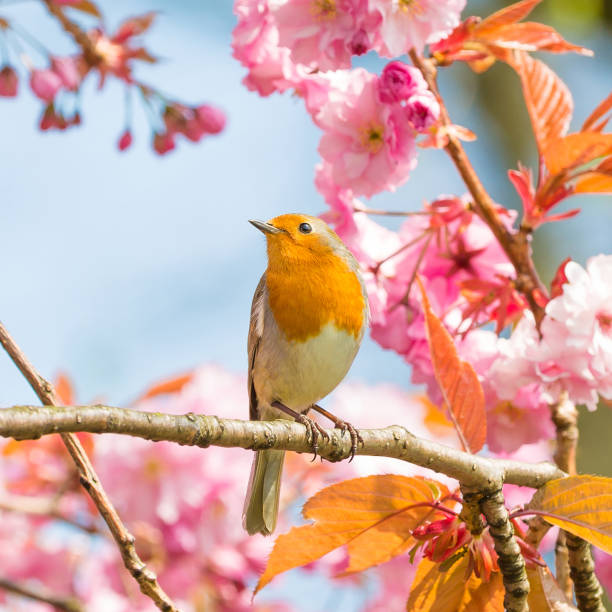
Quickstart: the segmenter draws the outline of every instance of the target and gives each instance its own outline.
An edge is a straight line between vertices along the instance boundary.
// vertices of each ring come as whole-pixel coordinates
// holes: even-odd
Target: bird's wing
[[[252,303],[248,339],[248,358],[249,362],[248,375],[249,403],[249,418],[256,421],[260,418],[258,406],[258,401],[253,379],[253,370],[260,341],[263,334],[264,318],[264,307],[266,287],[264,274],[261,278],[254,294]]]

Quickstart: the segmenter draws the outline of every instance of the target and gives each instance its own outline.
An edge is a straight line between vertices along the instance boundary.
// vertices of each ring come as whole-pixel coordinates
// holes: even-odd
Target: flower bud
[[[414,95],[409,98],[406,105],[406,111],[407,117],[414,129],[420,132],[424,131],[434,124],[438,119],[440,111],[440,107],[434,96],[428,90]]]
[[[62,85],[62,80],[54,71],[46,69],[44,70],[35,69],[31,71],[30,82],[30,86],[33,92],[37,97],[46,102],[52,102]]]
[[[18,76],[13,67],[6,65],[0,71],[0,96],[5,97],[14,97],[17,95],[18,87]]]
[[[392,61],[384,69],[379,79],[378,86],[378,91],[381,102],[388,103],[400,102],[407,99],[421,90],[426,91],[426,84],[419,70],[411,66],[409,66],[399,61]]]

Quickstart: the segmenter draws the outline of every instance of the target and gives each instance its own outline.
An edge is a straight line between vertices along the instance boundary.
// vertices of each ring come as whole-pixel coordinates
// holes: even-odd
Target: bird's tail
[[[243,511],[243,526],[250,535],[257,533],[268,535],[274,531],[277,520],[279,502],[280,484],[285,452],[277,450],[263,450],[255,453]]]

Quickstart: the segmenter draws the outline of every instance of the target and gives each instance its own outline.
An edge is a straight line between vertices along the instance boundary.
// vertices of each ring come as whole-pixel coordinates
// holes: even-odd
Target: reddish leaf
[[[410,611],[429,612],[503,612],[504,589],[500,572],[494,572],[488,582],[484,582],[473,573],[467,579],[468,565],[468,559],[466,555],[445,572],[440,572],[440,564],[424,559],[420,562],[412,585],[406,609]]]
[[[581,132],[571,134],[562,138],[557,138],[549,141],[544,151],[543,156],[550,173],[554,175],[566,170],[585,164],[612,154],[612,134],[601,134],[597,132]]]
[[[525,18],[541,0],[522,0],[522,1],[512,4],[497,11],[482,21],[474,30],[479,34],[483,34],[496,29],[502,26],[515,23]]]
[[[315,524],[292,528],[287,534],[280,535],[276,540],[266,568],[255,589],[255,594],[277,575],[290,569],[310,563],[342,545],[349,544],[349,572],[358,571],[387,560],[404,551],[413,543],[412,531],[425,520],[431,520],[439,514],[432,505],[449,494],[445,486],[432,480],[394,475],[386,475],[352,479],[327,487],[308,500],[303,509],[304,518],[316,520]]]
[[[602,101],[585,121],[580,131],[601,131],[607,122],[609,118],[603,118],[612,108],[612,92],[610,95]],[[603,119],[603,123],[601,122],[597,125],[598,120]]]
[[[192,381],[194,374],[190,372],[170,379],[165,380],[151,386],[136,400],[139,401],[147,399],[164,394],[171,394],[180,392],[186,384]]]
[[[527,108],[531,121],[539,153],[541,157],[549,142],[566,134],[571,118],[573,110],[573,100],[567,87],[563,82],[546,64],[533,58],[523,51],[514,51],[510,64],[516,71],[520,77]]]
[[[157,14],[156,12],[152,11],[145,14],[130,18],[126,20],[121,24],[113,37],[113,41],[116,42],[121,43],[134,36],[138,36],[148,30],[151,26]]]
[[[483,389],[473,368],[468,362],[460,360],[453,340],[441,321],[433,312],[420,279],[416,277],[421,291],[426,330],[434,372],[442,393],[451,418],[464,448],[469,452],[477,452],[484,446],[486,435],[486,415]]]
[[[592,55],[591,51],[582,47],[569,43],[551,26],[534,22],[525,22],[506,25],[493,30],[475,34],[474,38],[478,41],[505,48],[522,49],[526,51],[533,51],[540,50],[558,53],[575,52],[585,55]]]
[[[72,385],[67,375],[63,373],[59,373],[56,378],[54,386],[58,398],[63,405],[68,406],[72,405],[74,402],[74,393]]]
[[[551,283],[551,299],[557,297],[561,295],[563,291],[563,287],[568,281],[565,271],[567,264],[572,261],[571,257],[567,257],[559,266]]]
[[[78,10],[84,13],[100,18],[103,16],[97,6],[92,2],[88,0],[81,0],[69,4],[68,7],[72,9]]]

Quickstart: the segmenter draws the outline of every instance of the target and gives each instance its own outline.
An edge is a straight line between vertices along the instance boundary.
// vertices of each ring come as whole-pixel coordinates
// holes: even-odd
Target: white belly
[[[326,324],[318,335],[303,342],[288,342],[274,321],[265,320],[263,334],[258,348],[253,371],[253,377],[256,393],[261,402],[269,405],[276,400],[297,411],[303,411],[330,393],[341,381],[349,370],[359,347],[361,336],[357,338],[343,330],[338,329],[331,323]]]

